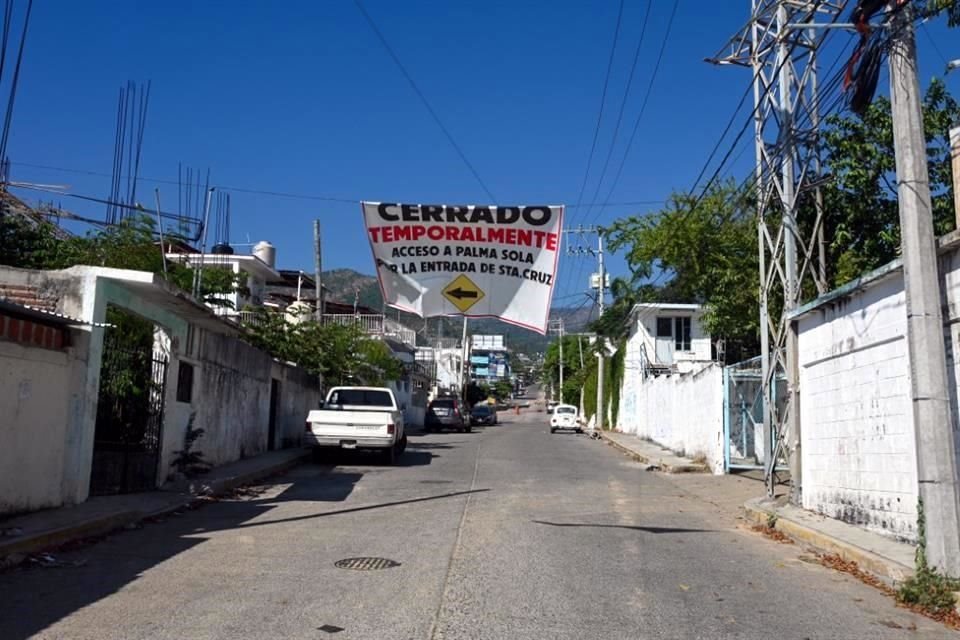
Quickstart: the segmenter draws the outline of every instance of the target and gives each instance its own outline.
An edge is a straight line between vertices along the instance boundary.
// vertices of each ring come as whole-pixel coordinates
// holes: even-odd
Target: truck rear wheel
[[[398,446],[393,446],[384,450],[382,459],[384,464],[389,465],[393,465],[396,460]]]

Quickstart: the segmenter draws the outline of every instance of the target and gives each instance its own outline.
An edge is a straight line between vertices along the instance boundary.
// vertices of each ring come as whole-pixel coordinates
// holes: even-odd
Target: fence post
[[[729,473],[730,469],[730,411],[731,407],[730,398],[730,372],[728,367],[724,366],[722,369],[723,373],[723,435],[724,469],[725,473]]]

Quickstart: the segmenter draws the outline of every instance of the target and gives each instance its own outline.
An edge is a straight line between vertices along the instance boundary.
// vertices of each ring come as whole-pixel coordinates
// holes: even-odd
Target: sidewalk
[[[194,481],[194,492],[164,490],[144,493],[94,497],[79,505],[46,510],[0,520],[0,568],[20,563],[29,554],[36,553],[65,543],[103,534],[135,523],[146,518],[159,516],[183,509],[203,500],[202,496],[215,496],[290,468],[309,458],[310,451],[302,449],[288,449],[266,453],[215,468]]]
[[[835,554],[844,560],[856,562],[860,568],[889,583],[899,583],[914,575],[915,546],[895,540],[874,532],[788,504],[763,498],[752,498],[743,505],[748,522],[770,526],[798,542],[806,544],[821,552]]]
[[[642,463],[655,466],[668,473],[708,473],[709,469],[706,464],[697,462],[687,458],[678,456],[672,452],[654,443],[642,439],[634,435],[610,431],[600,431],[601,437],[609,444]]]
[[[765,490],[761,471],[693,478],[683,483],[685,489],[702,499],[731,514],[742,510],[750,524],[772,527],[797,542],[826,554],[835,554],[844,560],[856,562],[860,568],[889,584],[899,583],[914,575],[915,546],[894,540],[875,532],[809,511],[786,503],[785,487],[778,487],[778,498],[774,501],[762,496]],[[602,432],[603,440],[637,460],[670,473],[679,473],[692,471],[707,472],[706,466],[678,456],[654,444],[632,435],[614,432]]]

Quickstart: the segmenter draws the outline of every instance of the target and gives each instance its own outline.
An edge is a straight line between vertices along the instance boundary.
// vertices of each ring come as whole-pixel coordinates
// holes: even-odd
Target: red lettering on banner
[[[393,225],[367,228],[373,243],[386,243],[418,241],[426,237],[433,241],[504,244],[522,246],[557,251],[559,242],[558,234],[535,230],[495,227],[444,225]]]

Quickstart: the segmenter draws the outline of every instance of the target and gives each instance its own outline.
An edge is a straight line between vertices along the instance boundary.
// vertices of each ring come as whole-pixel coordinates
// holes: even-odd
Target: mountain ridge
[[[442,335],[448,337],[459,337],[462,329],[459,317],[433,317],[425,319],[407,312],[385,307],[377,278],[348,268],[328,270],[322,273],[323,286],[329,291],[330,300],[347,304],[353,303],[383,312],[390,317],[396,317],[399,321],[418,332],[425,342]],[[469,325],[471,334],[504,335],[507,346],[519,352],[531,354],[544,351],[551,338],[495,319],[472,319]],[[592,308],[555,308],[551,308],[551,318],[560,317],[564,319],[566,332],[571,333],[584,330],[591,319]]]

